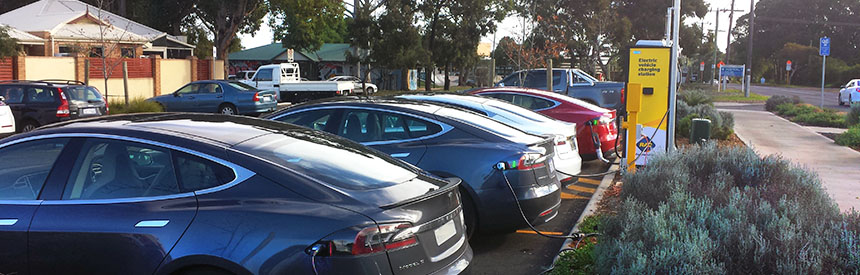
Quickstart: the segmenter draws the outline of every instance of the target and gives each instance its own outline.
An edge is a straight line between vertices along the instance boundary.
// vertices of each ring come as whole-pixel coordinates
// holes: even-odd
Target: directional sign
[[[788,60],[786,63],[786,71],[791,71],[792,67],[792,63],[791,60]]]
[[[700,65],[700,71],[704,71],[705,67],[705,62],[701,62]]]
[[[724,77],[743,77],[744,75],[745,66],[743,65],[724,65],[720,67],[720,75]]]
[[[824,37],[820,39],[820,53],[819,51],[820,56],[829,56],[830,54],[830,45],[831,39],[828,37]]]

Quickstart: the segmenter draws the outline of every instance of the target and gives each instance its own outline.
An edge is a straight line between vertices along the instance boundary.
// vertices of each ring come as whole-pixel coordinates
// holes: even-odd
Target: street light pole
[[[709,81],[713,86],[713,80],[716,78],[717,62],[718,44],[717,44],[719,29],[719,16],[720,10],[716,8],[716,24],[714,32],[714,51],[713,55],[712,72],[712,76]]]
[[[750,8],[749,31],[748,36],[747,59],[746,81],[745,92],[745,97],[749,98],[751,93],[752,69],[753,62],[752,61],[753,53],[753,48],[755,29],[755,9],[754,4],[755,0],[750,0]]]
[[[735,11],[735,0],[732,0],[731,5],[731,7],[729,11],[729,25],[727,31],[727,38],[726,59],[726,64],[733,64],[730,62],[731,46],[731,39],[732,29],[733,19],[733,15]]]

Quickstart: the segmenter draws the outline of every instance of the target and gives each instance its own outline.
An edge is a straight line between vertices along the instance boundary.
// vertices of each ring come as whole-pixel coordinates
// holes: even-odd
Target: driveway
[[[719,110],[732,112],[735,117],[735,132],[743,141],[761,155],[779,155],[792,162],[815,172],[820,176],[823,185],[830,197],[834,199],[842,211],[846,211],[852,208],[860,209],[860,158],[860,153],[850,148],[837,145],[831,140],[819,134],[816,130],[801,126],[765,111],[760,111],[761,105],[742,106],[738,104],[716,104]]]

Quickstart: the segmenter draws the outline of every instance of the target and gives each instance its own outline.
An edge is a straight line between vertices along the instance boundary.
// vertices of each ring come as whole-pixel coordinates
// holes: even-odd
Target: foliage
[[[109,104],[110,108],[110,114],[118,114],[141,113],[160,112],[164,112],[163,107],[159,103],[152,101],[147,101],[142,98],[136,98],[130,100],[128,105],[125,105],[123,101],[119,100],[111,100]]]
[[[622,202],[616,214],[603,216],[601,226],[601,236],[595,249],[596,273],[631,274],[726,274],[845,274],[858,272],[858,219],[855,214],[843,215],[822,188],[820,180],[812,173],[803,170],[776,156],[760,157],[751,149],[744,147],[722,148],[712,143],[666,154],[649,161],[649,165],[634,173],[625,175],[621,196]]]
[[[706,91],[698,89],[691,89],[689,90],[685,90],[679,94],[679,100],[683,100],[686,103],[691,106],[695,106],[705,104],[712,104],[713,101]]]
[[[845,119],[846,124],[850,126],[860,124],[860,104],[854,104],[850,106],[850,111],[846,114]]]
[[[198,26],[194,26],[186,30],[185,33],[188,43],[195,46],[194,55],[199,59],[207,59],[213,56],[214,42],[210,39],[206,30]],[[231,42],[228,49],[228,53],[238,52],[242,50],[241,39],[237,36]]]
[[[200,23],[214,38],[214,45],[216,48],[216,57],[220,59],[226,59],[229,47],[237,33],[254,33],[259,30],[262,23],[262,19],[268,12],[265,0],[208,0],[200,1],[195,5],[191,19]]]
[[[9,36],[7,28],[0,24],[0,58],[5,57],[17,55],[19,51],[19,48],[17,44],[17,40]]]
[[[676,115],[679,119],[676,127],[675,136],[690,138],[690,129],[692,125],[692,119],[697,118],[705,118],[711,121],[711,139],[725,140],[729,139],[733,134],[734,118],[732,114],[727,112],[717,111],[712,105],[704,104],[693,106],[688,105],[685,101],[679,99],[676,105]]]
[[[776,95],[771,97],[766,101],[765,108],[767,111],[774,112],[777,106],[788,103],[793,104],[797,104],[801,103],[800,97],[796,96],[791,97],[780,95]]]
[[[835,140],[836,143],[843,146],[847,146],[855,148],[860,148],[860,126],[855,125],[842,134],[838,135]]]
[[[273,29],[276,41],[281,41],[286,47],[304,51],[318,51],[324,43],[341,43],[346,41],[347,29],[348,22],[345,13],[344,1],[338,0],[268,0],[270,9],[269,24]]]
[[[831,109],[823,109],[807,104],[800,104],[784,103],[775,107],[774,113],[788,118],[792,121],[806,125],[825,127],[845,128],[847,125],[845,115]]]
[[[562,274],[593,274],[595,260],[593,251],[594,251],[595,244],[589,240],[582,240],[578,248],[574,250],[568,251],[561,253],[553,269],[549,274],[561,275]],[[578,226],[580,233],[598,233],[601,221],[601,215],[592,215],[586,217]]]

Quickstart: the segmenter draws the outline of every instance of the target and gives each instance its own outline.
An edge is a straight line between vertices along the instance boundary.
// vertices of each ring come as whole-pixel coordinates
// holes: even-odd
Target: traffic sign
[[[786,63],[786,71],[791,71],[792,67],[792,63],[791,60],[788,60]]]
[[[723,77],[743,77],[744,75],[745,66],[743,65],[722,65],[720,68],[720,75]]]
[[[831,39],[828,37],[824,37],[820,39],[820,53],[819,51],[820,56],[829,56],[830,54],[830,49]]]
[[[705,62],[701,62],[700,65],[700,71],[704,71],[705,67]]]
[[[288,49],[287,52],[287,60],[289,63],[293,63],[294,61],[294,49]]]

